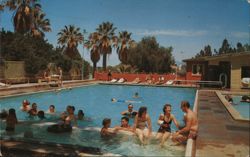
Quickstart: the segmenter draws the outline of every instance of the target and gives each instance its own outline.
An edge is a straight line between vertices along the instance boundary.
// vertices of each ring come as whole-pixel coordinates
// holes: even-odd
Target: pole
[[[84,49],[83,47],[83,52],[82,59],[83,57],[82,66],[82,71],[81,78],[83,81],[84,77]]]

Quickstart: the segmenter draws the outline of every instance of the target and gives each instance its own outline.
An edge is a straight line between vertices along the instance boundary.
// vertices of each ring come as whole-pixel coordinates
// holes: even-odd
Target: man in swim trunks
[[[198,123],[197,114],[193,112],[190,108],[190,106],[189,102],[185,101],[182,101],[181,103],[181,107],[182,111],[186,113],[186,118],[185,116],[186,122],[186,123],[185,127],[179,130],[175,133],[174,132],[172,140],[175,142],[181,143],[185,143],[186,142],[188,138],[190,138],[194,140],[196,139],[198,130]]]
[[[125,116],[129,118],[133,118],[137,115],[137,111],[133,110],[133,105],[131,104],[128,105],[128,110],[121,112],[121,115]]]
[[[114,127],[118,130],[130,131],[133,132],[133,128],[130,127],[129,122],[129,118],[127,117],[122,117],[121,120],[121,125],[117,127]]]

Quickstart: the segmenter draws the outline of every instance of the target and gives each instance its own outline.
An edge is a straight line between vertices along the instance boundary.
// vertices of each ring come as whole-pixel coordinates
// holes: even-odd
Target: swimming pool
[[[7,109],[12,108],[16,108],[17,118],[20,120],[28,120],[27,114],[19,110],[22,100],[27,99],[31,102],[36,102],[38,105],[38,109],[46,111],[51,104],[56,105],[56,111],[60,113],[60,112],[64,111],[67,105],[74,105],[76,108],[76,113],[79,109],[83,109],[86,116],[92,120],[90,121],[78,121],[79,129],[74,129],[72,133],[56,134],[46,132],[47,126],[44,122],[39,124],[27,122],[17,125],[15,134],[10,135],[5,133],[5,123],[1,121],[1,137],[6,137],[23,138],[24,131],[31,130],[33,131],[34,136],[33,140],[80,145],[98,147],[105,151],[117,154],[133,156],[180,156],[184,155],[185,148],[180,146],[169,146],[171,142],[166,142],[167,147],[164,149],[159,149],[158,144],[150,144],[144,147],[140,146],[138,139],[132,136],[120,137],[115,138],[110,141],[104,141],[101,139],[98,131],[88,130],[84,128],[95,127],[100,128],[102,120],[107,117],[112,119],[112,126],[118,125],[120,124],[121,112],[127,109],[127,104],[118,102],[114,103],[111,102],[111,98],[126,100],[131,100],[140,102],[142,103],[134,103],[134,109],[138,110],[139,106],[147,106],[149,115],[150,114],[154,132],[158,130],[157,120],[164,104],[169,102],[172,106],[172,112],[176,117],[179,122],[182,122],[183,114],[180,108],[180,102],[183,100],[188,100],[193,106],[196,90],[192,88],[178,88],[160,87],[138,86],[102,85],[92,85],[83,87],[75,88],[71,90],[63,90],[55,92],[49,92],[4,98],[0,99],[0,103],[1,109],[5,108]],[[134,98],[132,97],[135,92],[139,93],[140,98]],[[173,130],[177,129],[172,125]]]
[[[250,120],[250,103],[246,102],[241,102],[241,97],[243,96],[233,95],[235,96],[231,96],[233,97],[233,101],[235,105],[232,106],[240,113],[240,115],[244,118]]]

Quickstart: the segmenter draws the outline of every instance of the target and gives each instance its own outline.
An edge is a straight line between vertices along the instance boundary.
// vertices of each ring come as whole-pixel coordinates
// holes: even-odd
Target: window
[[[203,65],[199,64],[194,64],[192,67],[192,74],[195,75],[201,75],[203,71]]]
[[[250,78],[250,66],[242,66],[241,69],[241,78]]]

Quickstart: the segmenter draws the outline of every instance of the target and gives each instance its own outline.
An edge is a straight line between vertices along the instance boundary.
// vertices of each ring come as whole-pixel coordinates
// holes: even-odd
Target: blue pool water
[[[250,103],[244,102],[239,102],[241,101],[241,97],[243,96],[233,96],[233,100],[235,105],[232,106],[240,113],[242,117],[250,120]]]
[[[15,133],[11,135],[5,134],[5,123],[1,120],[1,137],[7,137],[11,136],[17,138],[23,138],[24,131],[31,130],[33,131],[34,136],[33,140],[72,144],[99,147],[104,151],[106,151],[117,154],[138,156],[145,155],[150,156],[154,155],[158,156],[160,155],[169,156],[173,155],[177,156],[184,155],[185,148],[180,146],[169,146],[171,142],[166,142],[166,149],[159,149],[157,144],[150,144],[145,147],[140,146],[137,138],[130,136],[114,138],[111,142],[104,141],[100,139],[99,132],[86,130],[83,128],[90,127],[96,127],[100,128],[103,118],[107,117],[112,119],[112,126],[120,125],[121,112],[127,109],[127,104],[117,102],[115,103],[111,102],[111,98],[126,100],[131,100],[140,102],[142,103],[134,103],[134,109],[138,110],[140,106],[147,106],[149,115],[150,114],[154,132],[158,130],[157,119],[162,112],[162,108],[165,103],[170,103],[172,106],[172,112],[180,123],[182,122],[183,114],[180,108],[180,103],[183,99],[189,101],[192,106],[194,102],[196,90],[191,88],[178,88],[158,87],[136,86],[102,85],[93,85],[71,89],[73,90],[65,90],[41,93],[5,98],[0,99],[0,103],[1,109],[15,108],[18,120],[26,120],[21,124],[17,125]],[[46,128],[48,127],[44,123],[38,124],[35,122],[28,119],[27,113],[20,111],[21,102],[25,99],[28,99],[31,103],[36,102],[39,110],[47,111],[50,104],[56,105],[56,111],[60,113],[65,110],[67,105],[74,105],[76,108],[76,114],[79,109],[83,109],[85,116],[91,119],[91,121],[78,121],[79,129],[74,129],[72,133],[56,134],[47,133]],[[132,98],[135,92],[139,93],[140,98]],[[48,121],[53,121],[47,114]],[[177,129],[172,125],[173,130]]]

